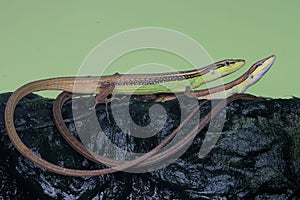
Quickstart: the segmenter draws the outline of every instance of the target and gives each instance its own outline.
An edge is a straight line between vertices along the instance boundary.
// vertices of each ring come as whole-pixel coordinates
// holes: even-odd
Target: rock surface
[[[129,173],[123,172],[95,177],[85,177],[79,178],[62,176],[46,171],[20,155],[9,141],[4,125],[4,114],[5,104],[10,94],[0,94],[0,179],[1,183],[0,192],[0,199],[145,199],[300,199],[300,99],[295,98],[286,100],[277,99],[265,101],[245,101],[239,100],[232,103],[226,109],[226,121],[221,135],[215,147],[203,158],[198,157],[199,148],[203,142],[207,128],[193,140],[192,144],[182,156],[171,164],[163,168],[145,173]],[[53,122],[52,111],[53,99],[46,99],[36,95],[29,95],[19,103],[15,112],[15,123],[19,135],[22,139],[33,151],[49,161],[62,166],[79,169],[101,169],[107,166],[90,162],[74,151],[63,139],[59,134]],[[164,127],[159,133],[149,138],[138,139],[132,136],[133,128],[124,131],[117,126],[113,118],[107,119],[107,114],[103,105],[97,106],[97,115],[103,131],[114,144],[118,144],[121,148],[138,152],[146,152],[154,147],[179,124],[180,109],[178,109],[178,102],[174,101],[160,104],[165,108],[168,115],[166,123],[158,124]],[[133,100],[130,105],[130,111],[135,123],[144,126],[151,122],[148,112],[153,103],[146,103]],[[64,105],[63,114],[66,124],[72,132],[76,132],[71,112],[71,102]],[[121,117],[126,111],[121,100],[116,107]],[[81,117],[75,123],[87,123],[89,117]],[[201,108],[201,113],[209,111],[209,104]],[[164,115],[158,111],[156,118],[158,123],[162,120],[158,117]],[[188,103],[189,99],[183,99],[186,103],[186,109],[192,110]],[[85,102],[92,103],[92,99],[87,98]]]

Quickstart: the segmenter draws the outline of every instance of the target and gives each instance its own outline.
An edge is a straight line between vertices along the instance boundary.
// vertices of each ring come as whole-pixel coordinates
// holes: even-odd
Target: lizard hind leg
[[[110,86],[106,86],[100,93],[96,95],[95,100],[94,109],[98,104],[102,104],[105,103],[105,107],[107,118],[110,124],[110,122],[108,108],[108,103],[112,101],[112,98],[108,99],[107,97],[111,94],[115,87],[115,85],[108,85]]]

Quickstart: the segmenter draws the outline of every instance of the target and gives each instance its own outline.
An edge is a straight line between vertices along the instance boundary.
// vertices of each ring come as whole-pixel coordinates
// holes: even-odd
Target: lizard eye
[[[230,64],[227,60],[225,63],[226,68],[227,67],[231,66],[230,65]]]
[[[258,63],[256,66],[258,67],[262,65],[262,63]]]
[[[253,73],[252,75],[251,73],[248,77],[251,79],[255,78],[254,77]]]

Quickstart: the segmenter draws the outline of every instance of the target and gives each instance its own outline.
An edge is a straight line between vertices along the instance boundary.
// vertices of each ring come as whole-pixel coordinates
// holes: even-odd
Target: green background
[[[120,32],[130,29],[144,27],[160,27],[172,29],[183,33],[193,38],[205,48],[215,61],[227,58],[242,58],[247,60],[247,65],[237,74],[230,77],[233,78],[243,73],[254,62],[265,57],[274,54],[278,57],[271,69],[260,82],[250,88],[248,92],[256,95],[283,98],[294,96],[300,97],[299,78],[300,67],[298,63],[300,46],[300,22],[299,1],[295,0],[284,1],[274,0],[257,0],[245,1],[235,0],[219,1],[215,0],[195,1],[82,1],[8,1],[0,0],[0,57],[1,77],[0,92],[12,91],[24,84],[34,80],[60,76],[74,76],[84,59],[95,46],[109,37]],[[110,73],[116,71],[123,72],[138,64],[150,62],[160,62],[184,69],[191,68],[187,64],[173,56],[160,54],[160,52],[144,51],[144,52],[126,56],[115,63]],[[53,93],[44,93],[49,96]]]

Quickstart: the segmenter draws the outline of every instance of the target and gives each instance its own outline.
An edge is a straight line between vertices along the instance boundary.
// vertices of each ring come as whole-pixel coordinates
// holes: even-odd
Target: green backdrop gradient
[[[245,1],[235,0],[219,1],[215,0],[191,1],[142,1],[138,0],[130,1],[26,1],[8,1],[0,0],[0,57],[1,77],[0,92],[12,91],[24,84],[39,79],[61,76],[75,76],[83,60],[96,45],[113,35],[129,29],[144,27],[162,27],[176,30],[193,38],[205,48],[215,61],[227,58],[242,58],[247,60],[247,65],[238,73],[232,76],[231,79],[243,73],[253,62],[275,53],[277,59],[274,65],[261,81],[247,91],[256,95],[283,98],[294,96],[300,97],[299,80],[300,65],[298,64],[300,48],[300,14],[299,10],[300,1],[294,0],[281,1],[277,0],[259,0]],[[112,69],[106,73],[125,72],[135,65],[150,62],[159,62],[183,69],[190,69],[190,66],[178,58],[155,51],[144,51],[124,58],[114,63]],[[49,96],[53,93],[45,93]]]

